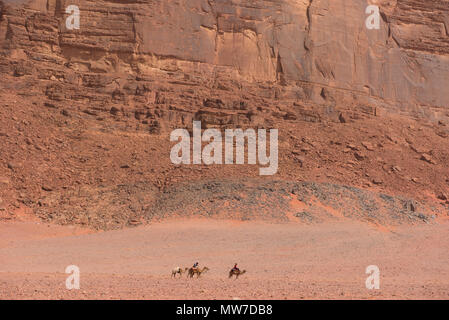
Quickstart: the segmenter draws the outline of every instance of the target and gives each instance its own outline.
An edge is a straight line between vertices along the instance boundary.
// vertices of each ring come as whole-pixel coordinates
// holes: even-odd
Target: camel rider
[[[195,262],[193,266],[193,269],[197,269],[199,264],[198,262]]]
[[[232,270],[235,271],[240,271],[238,267],[237,268],[237,264],[236,262]]]

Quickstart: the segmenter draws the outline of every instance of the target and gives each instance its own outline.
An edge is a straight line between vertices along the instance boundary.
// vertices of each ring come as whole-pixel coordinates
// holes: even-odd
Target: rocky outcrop
[[[407,111],[417,115],[440,119],[446,115],[449,102],[449,94],[445,87],[449,80],[449,3],[444,0],[424,1],[413,0],[375,1],[380,7],[382,19],[379,31],[365,28],[367,2],[363,0],[257,1],[204,0],[174,1],[149,0],[117,1],[34,0],[30,1],[1,1],[0,40],[4,56],[11,64],[8,69],[2,61],[2,70],[17,75],[35,74],[39,78],[53,81],[45,91],[50,98],[89,102],[90,107],[108,112],[115,103],[136,114],[155,114],[145,110],[165,109],[163,123],[186,123],[198,111],[209,114],[219,122],[227,118],[245,123],[249,110],[240,110],[240,106],[251,101],[249,109],[259,110],[291,101],[309,101],[314,104],[342,108],[369,105],[373,107]],[[68,30],[65,23],[67,16],[65,8],[73,3],[80,8],[80,30]],[[205,98],[214,99],[221,95],[222,105],[203,104]],[[60,93],[59,98],[50,93],[55,86]],[[214,113],[216,108],[230,111],[225,114]]]
[[[449,92],[446,87],[449,82],[449,0],[385,0],[372,1],[354,0],[126,0],[93,1],[81,0],[0,0],[0,199],[0,219],[29,210],[43,219],[113,228],[148,220],[153,203],[181,182],[234,180],[237,184],[258,174],[253,166],[174,166],[169,159],[169,132],[175,128],[192,128],[192,120],[200,120],[203,127],[279,128],[279,169],[275,179],[327,183],[371,189],[382,194],[432,202],[446,214],[449,202],[440,195],[449,193],[449,141]],[[380,29],[368,30],[365,25],[367,4],[378,4],[381,15]],[[71,4],[80,8],[80,29],[68,30],[66,9]],[[172,210],[186,208],[187,200]]]

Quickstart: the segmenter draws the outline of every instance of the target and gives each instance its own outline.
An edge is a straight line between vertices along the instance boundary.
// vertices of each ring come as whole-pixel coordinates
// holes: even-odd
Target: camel
[[[247,272],[245,271],[247,270],[241,270],[243,271],[232,269],[231,269],[229,273],[229,277],[230,279],[233,275],[237,276],[234,278],[236,279],[241,275]]]
[[[190,268],[187,268],[187,267],[183,269],[181,267],[177,267],[172,270],[172,277],[176,278],[176,275],[179,274],[181,278],[184,272],[188,272],[186,271]]]
[[[205,267],[202,268],[204,269],[194,268],[190,268],[188,271],[188,275],[189,275],[191,279],[195,273],[196,275],[197,273],[197,277],[198,279],[200,275],[205,272],[209,270],[209,268],[205,266]]]

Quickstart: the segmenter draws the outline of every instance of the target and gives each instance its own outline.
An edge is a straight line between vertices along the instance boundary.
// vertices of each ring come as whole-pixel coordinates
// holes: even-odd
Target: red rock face
[[[416,0],[374,1],[380,7],[381,17],[380,29],[370,30],[365,27],[367,1],[361,0],[277,0],[200,0],[178,1],[146,0],[125,1],[33,0],[29,1],[0,1],[0,65],[4,117],[3,128],[14,132],[2,144],[8,152],[3,168],[21,166],[17,156],[22,152],[36,161],[55,155],[47,165],[54,168],[57,177],[51,178],[44,169],[31,174],[34,163],[26,163],[22,177],[12,168],[1,175],[8,184],[3,199],[18,199],[22,187],[31,186],[33,196],[27,204],[34,209],[41,195],[78,182],[96,188],[101,185],[136,184],[143,177],[160,189],[186,179],[214,179],[251,176],[252,171],[223,168],[177,174],[168,159],[167,133],[174,128],[190,128],[194,119],[202,121],[204,127],[251,127],[280,128],[280,178],[330,181],[364,187],[375,187],[388,192],[416,196],[447,192],[447,147],[449,104],[449,0],[420,1]],[[80,8],[80,29],[68,30],[66,7],[73,4]],[[138,141],[144,135],[153,139],[157,155],[151,154],[143,160],[148,143]],[[119,175],[120,169],[139,167],[136,172]],[[40,148],[23,150],[13,141]],[[11,121],[10,115],[21,112],[24,118]],[[413,151],[420,145],[430,145],[426,152]],[[122,136],[124,132],[135,138],[131,144]],[[393,171],[402,178],[390,176],[392,167],[406,169]],[[57,134],[61,148],[50,141]],[[89,141],[79,142],[83,134],[89,135]],[[422,167],[425,161],[432,169]],[[66,167],[72,161],[79,164]],[[17,132],[22,125],[28,128]],[[112,136],[100,137],[104,132]]]
[[[79,73],[118,74],[124,80],[130,75],[156,79],[161,77],[188,84],[206,86],[212,82],[223,88],[231,88],[245,85],[258,88],[262,84],[284,91],[284,98],[311,100],[323,104],[322,90],[327,90],[326,98],[341,103],[346,99],[380,106],[384,104],[419,113],[424,107],[444,107],[449,105],[449,95],[445,87],[449,80],[448,54],[449,50],[449,7],[447,1],[378,1],[383,19],[379,30],[368,30],[365,26],[367,1],[229,1],[195,0],[182,2],[170,1],[128,1],[126,5],[119,1],[42,1],[34,0],[24,8],[9,7],[10,1],[3,1],[1,32],[2,47],[12,50],[29,50],[28,55],[33,64],[47,60],[61,66],[65,73]],[[79,30],[67,30],[65,8],[72,3],[78,5],[81,12],[81,26]],[[83,79],[90,86],[94,80],[98,88],[112,86],[109,77],[97,76],[97,80]]]

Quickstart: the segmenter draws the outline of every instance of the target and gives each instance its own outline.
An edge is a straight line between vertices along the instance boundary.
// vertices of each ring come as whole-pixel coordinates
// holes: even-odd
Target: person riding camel
[[[198,262],[195,262],[192,268],[195,269],[197,269],[199,264]]]
[[[236,262],[232,270],[233,271],[240,271],[238,267],[237,268],[237,264]]]

